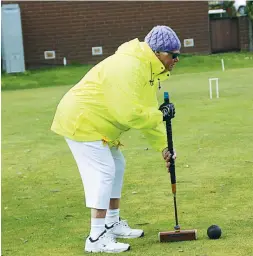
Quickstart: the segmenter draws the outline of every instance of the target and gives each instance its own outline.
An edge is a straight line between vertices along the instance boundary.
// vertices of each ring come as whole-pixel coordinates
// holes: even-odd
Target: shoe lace
[[[120,224],[124,226],[125,227],[130,228],[128,224],[127,220],[120,220]]]
[[[107,232],[100,238],[104,238],[107,242],[117,243],[116,239],[114,235]]]

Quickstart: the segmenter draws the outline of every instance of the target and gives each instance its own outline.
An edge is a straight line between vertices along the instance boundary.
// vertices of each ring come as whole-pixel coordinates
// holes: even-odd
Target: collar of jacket
[[[163,81],[167,79],[170,75],[170,73],[169,71],[165,71],[165,68],[162,63],[156,56],[154,52],[152,50],[148,45],[147,43],[143,42],[141,42],[141,44],[147,58],[147,60],[150,64],[150,67],[152,75],[152,79]]]

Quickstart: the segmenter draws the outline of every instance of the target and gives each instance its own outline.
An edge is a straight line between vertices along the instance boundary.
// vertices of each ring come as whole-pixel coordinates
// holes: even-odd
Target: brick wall
[[[241,50],[245,50],[248,51],[249,49],[249,28],[248,17],[240,17],[238,23],[239,21],[239,37]]]
[[[61,64],[64,56],[71,62],[90,63],[96,63],[113,53],[122,42],[138,37],[141,41],[154,25],[169,25],[176,31],[183,44],[183,39],[190,38],[194,38],[195,46],[191,48],[186,48],[182,47],[182,52],[189,53],[210,53],[209,37],[208,3],[205,1],[142,1],[119,1],[115,2],[83,1],[61,1],[43,1],[37,2],[35,1],[19,2],[21,12],[24,41],[25,61],[28,66],[47,64]],[[44,50],[56,50],[56,60],[44,60]],[[92,56],[91,49],[94,46],[103,46],[103,56]],[[9,2],[5,1],[1,4]]]

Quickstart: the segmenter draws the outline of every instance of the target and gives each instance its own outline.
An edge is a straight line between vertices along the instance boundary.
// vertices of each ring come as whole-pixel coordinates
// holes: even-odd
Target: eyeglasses
[[[177,59],[180,55],[180,53],[168,52],[170,51],[166,52],[172,55],[172,59]]]

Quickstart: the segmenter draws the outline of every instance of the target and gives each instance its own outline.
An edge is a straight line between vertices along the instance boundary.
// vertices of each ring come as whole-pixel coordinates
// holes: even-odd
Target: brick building
[[[210,53],[210,44],[208,6],[208,1],[113,1],[108,2],[102,1],[12,1],[5,1],[1,3],[18,3],[21,11],[25,58],[26,66],[38,66],[46,64],[62,64],[65,56],[68,62],[91,63],[96,63],[113,53],[122,42],[138,37],[141,41],[154,25],[170,25],[177,33],[182,42],[182,52],[187,53]],[[56,55],[54,60],[45,60],[43,51],[54,50]],[[102,46],[103,51],[103,55],[97,56],[92,56],[92,47]],[[194,39],[194,47],[184,47],[184,39]]]

